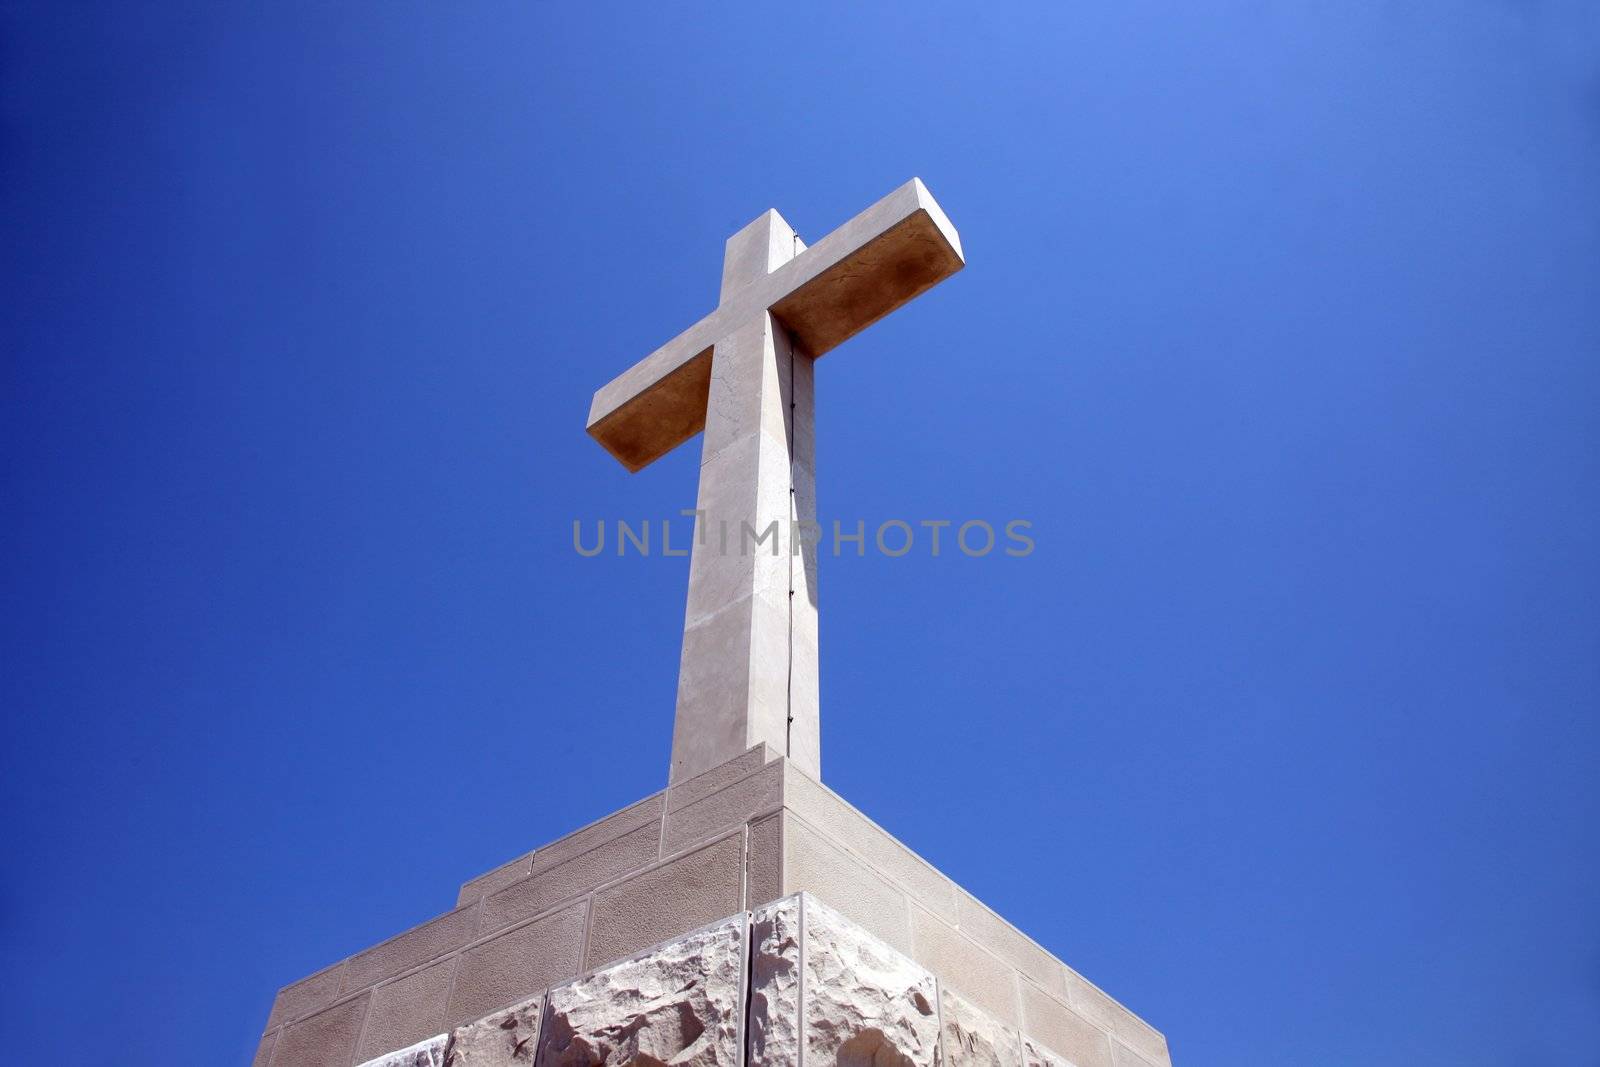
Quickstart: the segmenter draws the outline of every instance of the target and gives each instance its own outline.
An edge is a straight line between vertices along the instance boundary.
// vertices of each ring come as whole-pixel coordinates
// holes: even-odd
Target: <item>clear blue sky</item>
[[[963,233],[969,268],[819,364],[819,489],[825,517],[1031,519],[1039,548],[1029,559],[823,559],[824,777],[836,790],[1169,1035],[1177,1064],[1596,1064],[1600,1027],[1600,19],[1590,3],[1462,3],[901,5],[5,5],[0,86],[3,450],[0,1023],[61,1063],[246,1064],[276,987],[450,907],[459,881],[657,788],[665,781],[686,567],[683,561],[575,557],[573,517],[661,517],[693,502],[698,443],[631,477],[582,433],[591,391],[713,306],[725,236],[769,206],[813,240],[915,173],[925,179]]]

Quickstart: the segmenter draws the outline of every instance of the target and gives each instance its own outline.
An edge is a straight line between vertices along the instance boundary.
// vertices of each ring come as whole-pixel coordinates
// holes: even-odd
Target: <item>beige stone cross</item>
[[[726,241],[719,307],[594,394],[587,431],[630,471],[637,471],[704,429],[704,437],[671,760],[670,782],[709,770],[763,741],[820,778],[816,574],[816,539],[796,532],[815,528],[813,360],[964,266],[958,234],[920,180],[912,179],[808,249],[780,215],[770,209]]]

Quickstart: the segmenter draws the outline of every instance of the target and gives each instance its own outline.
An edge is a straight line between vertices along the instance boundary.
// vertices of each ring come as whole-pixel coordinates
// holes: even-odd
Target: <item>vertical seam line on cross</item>
[[[788,564],[786,701],[785,756],[792,759],[792,725],[794,721],[792,699],[794,640],[794,609],[795,583],[794,579],[795,539],[798,535],[794,469],[795,461],[795,424],[797,408],[795,392],[795,373],[796,351],[793,337],[783,328],[788,350],[789,376],[788,449],[788,492],[790,537]]]

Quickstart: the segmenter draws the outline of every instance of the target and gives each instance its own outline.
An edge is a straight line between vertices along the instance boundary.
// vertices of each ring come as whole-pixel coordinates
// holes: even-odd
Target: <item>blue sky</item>
[[[4,485],[0,915],[1,1021],[65,1063],[247,1064],[274,988],[450,907],[459,881],[658,788],[665,780],[686,568],[683,560],[574,556],[571,519],[663,517],[693,503],[697,443],[630,477],[582,433],[591,391],[714,305],[723,239],[768,206],[813,240],[915,173],[961,228],[969,268],[818,365],[819,496],[828,518],[1029,518],[1039,547],[1029,558],[824,558],[821,578],[824,777],[836,790],[1169,1035],[1177,1064],[1600,1063],[1600,550],[1600,22],[1592,5],[1507,1],[1422,4],[679,5],[6,5],[0,105]]]

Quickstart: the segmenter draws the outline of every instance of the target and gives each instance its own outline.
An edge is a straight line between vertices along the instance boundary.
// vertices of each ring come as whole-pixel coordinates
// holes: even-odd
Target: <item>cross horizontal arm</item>
[[[588,418],[587,431],[630,471],[637,471],[700,431],[704,427],[713,346],[755,315],[770,309],[806,353],[817,358],[964,266],[958,233],[920,180],[914,178],[782,266],[732,294],[718,308],[596,392]]]

